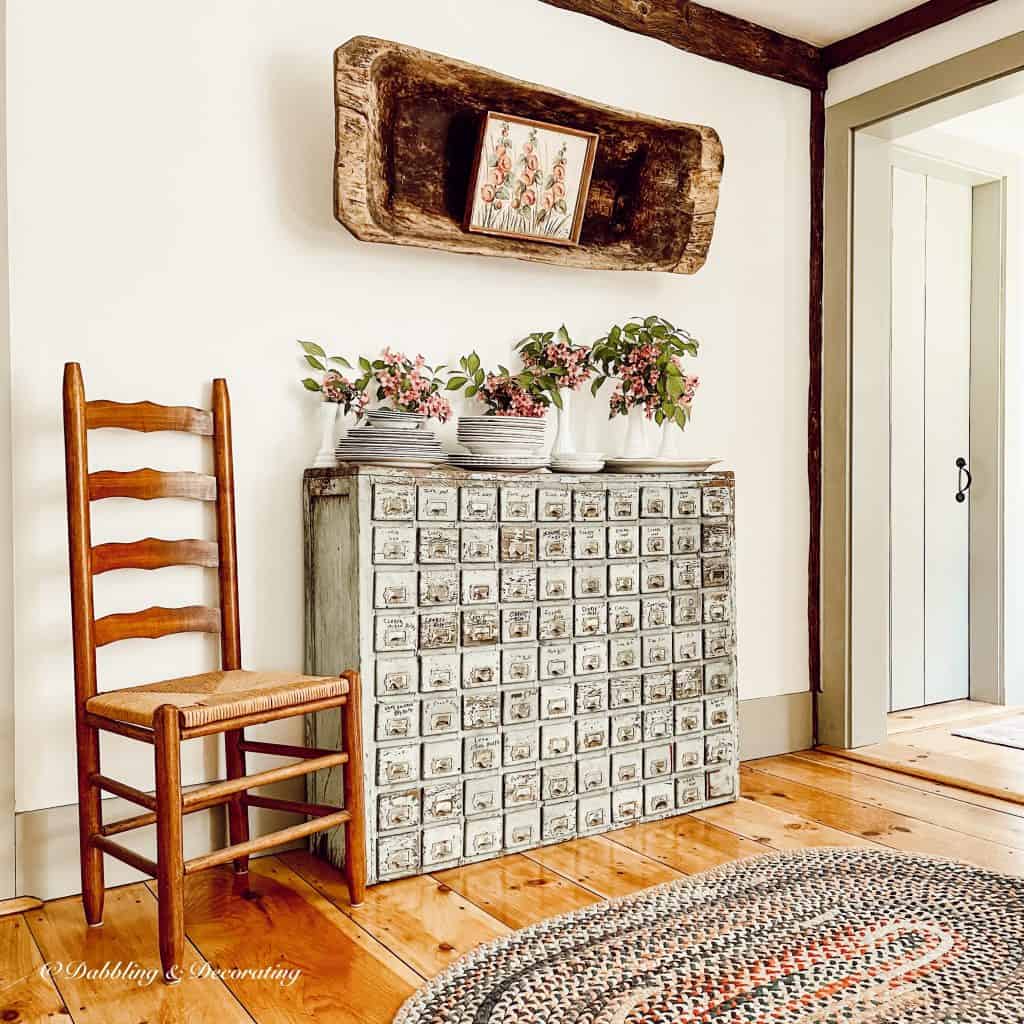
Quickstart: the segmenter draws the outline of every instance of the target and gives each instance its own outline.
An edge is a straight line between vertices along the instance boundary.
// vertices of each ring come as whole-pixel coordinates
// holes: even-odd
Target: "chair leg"
[[[349,756],[348,764],[342,765],[344,804],[351,817],[345,825],[345,871],[351,905],[356,908],[364,902],[366,885],[366,849],[364,784],[363,779],[364,761],[362,735],[362,708],[360,675],[353,670],[342,674],[349,684],[348,700],[342,708],[344,747]]]
[[[157,816],[158,912],[159,946],[164,982],[173,983],[181,980],[184,949],[184,866],[182,826],[183,814],[180,762],[180,721],[177,709],[169,705],[163,705],[154,713],[154,734]]]
[[[250,837],[248,808],[244,802],[245,793],[238,793],[233,796],[227,806],[230,844],[233,845],[248,841]],[[246,773],[245,754],[240,745],[244,738],[244,729],[228,730],[224,735],[227,777],[231,779],[244,777]],[[248,874],[249,856],[244,856],[234,859],[234,869],[236,874]]]
[[[104,901],[104,869],[102,852],[91,844],[92,837],[100,833],[102,826],[101,792],[97,786],[90,782],[90,777],[100,772],[99,745],[99,732],[80,721],[78,725],[77,750],[79,812],[80,860],[84,912],[88,926],[102,925]]]

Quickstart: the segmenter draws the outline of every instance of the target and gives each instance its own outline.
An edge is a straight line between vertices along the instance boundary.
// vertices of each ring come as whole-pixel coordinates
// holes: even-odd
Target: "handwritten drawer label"
[[[676,700],[684,700],[700,696],[702,691],[702,670],[700,666],[686,666],[675,671],[674,696]]]
[[[674,725],[673,716],[673,710],[671,706],[663,707],[659,706],[645,710],[643,714],[643,738],[645,742],[662,739],[669,739],[673,734]]]
[[[531,602],[537,599],[537,573],[535,568],[502,568],[501,573],[501,599],[503,603]]]
[[[499,705],[499,698],[495,692],[463,696],[462,728],[468,731],[495,728],[499,725],[500,718]]]
[[[578,753],[587,753],[606,748],[609,743],[609,719],[605,717],[581,719],[577,722],[577,737],[576,748]]]
[[[576,490],[573,495],[573,518],[578,521],[589,522],[596,522],[605,520],[605,492],[601,490]]]
[[[669,554],[669,528],[667,524],[645,525],[641,531],[641,552],[643,556],[664,555]]]
[[[671,540],[672,553],[676,555],[694,553],[700,550],[700,525],[696,523],[676,523],[672,525]]]
[[[571,527],[539,527],[539,558],[543,560],[557,560],[570,558],[572,553],[571,542]]]
[[[375,526],[373,534],[373,561],[378,564],[410,564],[414,561],[415,531],[412,527],[394,527],[388,528]]]
[[[571,497],[568,489],[540,488],[538,492],[538,505],[537,516],[539,522],[566,522],[570,519],[571,511]]]
[[[538,652],[536,647],[513,647],[501,651],[502,677],[502,683],[521,683],[533,681],[538,678]]]
[[[723,733],[705,737],[705,762],[708,766],[729,764],[735,759],[735,740],[731,733]]]
[[[533,490],[527,487],[502,486],[500,493],[500,517],[502,521],[533,521],[535,512],[535,496]]]
[[[609,706],[613,709],[638,706],[641,701],[641,684],[638,676],[626,676],[619,678],[613,677],[610,683],[610,695]]]
[[[603,602],[591,602],[593,603],[576,604],[575,610],[574,634],[578,637],[598,636],[607,633],[607,604]]]
[[[420,616],[420,647],[427,650],[456,646],[457,641],[457,612],[440,612],[424,614]]]
[[[685,662],[697,660],[701,657],[701,629],[677,630],[673,637],[673,659],[677,662]]]
[[[577,714],[586,714],[606,710],[608,702],[608,685],[605,680],[593,682],[582,681],[576,685],[576,693],[575,708]]]
[[[640,666],[641,643],[639,637],[615,637],[610,642],[610,666],[612,671],[635,669]]]
[[[456,488],[448,486],[421,486],[418,490],[418,517],[421,521],[448,522],[454,522],[457,517],[457,509]]]
[[[705,781],[703,772],[698,772],[679,777],[676,781],[676,806],[680,809],[685,809],[704,802],[705,798]]]
[[[668,517],[670,496],[668,487],[660,485],[648,485],[641,487],[641,517],[650,518]]]
[[[649,673],[644,676],[643,687],[643,700],[645,704],[655,704],[670,701],[673,697],[673,677],[672,670],[663,672]]]
[[[486,771],[499,768],[501,763],[501,738],[495,734],[476,737],[466,737],[464,744],[464,763],[466,773],[472,773]]]
[[[417,702],[402,702],[404,703],[382,704],[377,706],[376,739],[380,741],[410,739],[418,736],[419,706]]]
[[[668,597],[645,598],[642,603],[641,625],[644,630],[657,629],[667,627],[671,624],[671,604]]]
[[[724,697],[711,697],[706,700],[704,710],[705,728],[710,729],[721,728],[732,724],[734,720],[733,711],[733,701]]]
[[[611,601],[608,606],[608,629],[611,634],[634,632],[639,629],[640,619],[640,602],[635,600],[628,601]]]
[[[419,777],[419,767],[420,749],[418,745],[380,748],[377,755],[377,785],[389,785],[416,781]]]
[[[700,505],[701,493],[699,488],[672,488],[672,514],[674,518],[698,518],[700,514]]]
[[[639,493],[637,488],[609,488],[607,500],[608,520],[631,520],[638,518],[639,504]]]
[[[462,643],[467,646],[490,644],[496,643],[498,639],[498,612],[496,608],[482,608],[462,611]]]
[[[636,558],[639,553],[639,529],[634,526],[610,526],[608,530],[608,540],[607,549],[609,558]]]
[[[426,564],[456,563],[458,555],[458,531],[454,528],[421,528],[419,532],[419,557],[421,562]]]
[[[575,648],[575,673],[579,675],[602,673],[608,671],[607,644],[603,641],[596,641],[577,644]]]
[[[645,668],[671,664],[672,659],[671,640],[671,634],[660,634],[656,635],[643,637],[643,659],[642,663]]]
[[[701,624],[701,600],[697,592],[682,594],[676,594],[673,599],[673,624],[678,626],[697,625]]]
[[[418,789],[414,789],[380,795],[378,802],[378,828],[383,831],[419,826],[420,820],[420,793]]]
[[[459,728],[459,706],[457,697],[443,697],[424,700],[422,704],[422,720],[421,735],[428,736],[457,732]]]
[[[516,808],[537,803],[540,799],[541,774],[539,769],[532,769],[527,771],[507,773],[503,778],[504,800],[505,809]]]
[[[606,553],[606,532],[603,527],[595,526],[578,526],[573,529],[573,556],[578,559],[597,559],[604,558]]]
[[[420,574],[419,589],[419,598],[421,606],[444,605],[457,604],[458,598],[457,574],[453,569],[443,571],[425,571]]]
[[[501,609],[501,621],[502,641],[506,643],[525,641],[535,641],[537,637],[537,611],[533,608],[522,608],[515,607]]]
[[[537,720],[539,705],[539,692],[537,688],[526,688],[528,689],[510,690],[504,691],[502,695],[503,705],[503,723],[507,725],[514,725],[525,724]]]
[[[461,532],[461,561],[466,562],[493,562],[497,560],[497,531],[490,528],[463,528]]]
[[[375,650],[383,652],[411,650],[415,649],[416,633],[416,615],[410,614],[380,614],[375,617]]]
[[[572,672],[572,651],[569,644],[558,644],[556,645],[545,645],[540,648],[540,676],[542,680],[556,679],[570,676]]]
[[[463,486],[460,490],[460,496],[461,518],[466,521],[495,521],[497,517],[497,491],[496,487],[472,486]]]
[[[539,611],[539,622],[538,635],[541,640],[566,639],[570,636],[571,628],[571,607],[567,605],[556,605],[558,606],[541,607]]]
[[[412,520],[414,516],[413,486],[382,484],[378,483],[373,488],[373,518],[379,520]]]

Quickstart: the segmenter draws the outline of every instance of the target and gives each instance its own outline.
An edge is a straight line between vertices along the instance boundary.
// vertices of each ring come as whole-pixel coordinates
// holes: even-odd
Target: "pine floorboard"
[[[109,890],[104,927],[87,930],[77,896],[0,918],[0,1020],[113,1024],[231,1024],[254,1021],[258,1024],[389,1024],[406,996],[467,952],[537,921],[742,859],[784,850],[825,846],[887,848],[955,858],[1024,876],[1024,804],[818,750],[748,762],[741,771],[741,798],[734,803],[542,849],[371,888],[363,907],[351,908],[341,873],[303,850],[253,860],[247,885],[225,867],[190,876],[185,890],[188,964],[216,969],[272,967],[302,971],[295,984],[229,976],[189,979],[176,986],[41,975],[42,961],[79,960],[94,968],[118,961],[156,968],[156,903],[150,883]],[[945,739],[929,750],[931,730],[950,729],[945,713],[925,717],[891,741],[918,756],[960,758],[985,771],[996,786],[999,759],[950,754]]]

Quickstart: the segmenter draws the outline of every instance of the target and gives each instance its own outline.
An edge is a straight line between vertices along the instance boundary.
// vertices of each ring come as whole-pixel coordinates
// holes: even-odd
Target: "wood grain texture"
[[[86,420],[88,429],[108,428],[118,428],[144,432],[169,431],[185,432],[206,436],[213,436],[213,420],[211,412],[193,407],[159,405],[148,401],[133,403],[121,403],[105,400],[91,400],[86,405]]]
[[[23,917],[18,913],[0,920],[0,1021],[28,1024],[70,1022],[72,1018],[51,979],[39,973],[44,960]]]
[[[148,468],[124,472],[106,470],[90,473],[88,477],[89,500],[95,501],[116,497],[125,497],[140,500],[149,500],[165,498],[181,498],[214,502],[216,498],[216,481],[213,476],[194,472],[163,472]]]
[[[522,928],[544,919],[598,902],[599,896],[520,854],[504,856],[498,860],[437,872],[433,877],[511,928]]]
[[[28,896],[21,896],[0,901],[0,918],[23,913],[23,912],[40,908],[42,905],[42,901],[34,897]]]
[[[1002,844],[970,836],[934,823],[878,807],[874,807],[745,767],[743,771],[743,789],[747,799],[854,835],[894,849],[943,857],[955,851],[958,859],[992,870],[1020,874],[1024,868],[1024,852]]]
[[[97,970],[105,964],[130,963],[158,978],[160,969],[157,948],[157,904],[151,892],[141,883],[113,889],[107,894],[106,919],[102,928],[87,928],[79,898],[74,897],[47,903],[42,910],[25,915],[45,961],[82,962]],[[190,977],[186,983],[171,986],[104,979],[61,975],[54,980],[77,1024],[139,1024],[144,1021],[159,1024],[251,1024],[251,1019],[220,980],[210,977]],[[203,961],[189,942],[184,943],[184,965],[186,972],[199,971]]]
[[[218,869],[194,876],[186,882],[186,924],[189,937],[210,963],[226,968],[238,965],[267,966],[301,970],[301,977],[290,987],[252,978],[227,979],[227,984],[256,1020],[284,1024],[304,1024],[312,1020],[341,1024],[390,1024],[398,1008],[422,980],[398,958],[276,858],[265,858],[251,862],[248,876],[237,876],[229,869]]]
[[[190,632],[218,633],[220,629],[220,615],[218,609],[202,606],[193,606],[177,608],[155,606],[141,611],[128,613],[117,613],[105,616],[95,621],[95,645],[99,647],[128,638],[156,638],[177,633]]]
[[[686,0],[542,0],[550,5],[594,17],[618,27],[660,40],[681,50],[788,83],[814,89],[825,88],[826,76],[817,47],[732,15]]]
[[[989,5],[995,0],[930,0],[853,35],[824,47],[821,52],[821,59],[826,72],[846,64],[931,28],[938,26],[972,11]]]
[[[280,855],[280,859],[363,928],[386,945],[414,970],[426,978],[432,977],[480,944],[509,934],[509,928],[444,884],[425,876],[417,876],[369,888],[363,907],[352,909],[344,874],[307,851],[293,851]]]
[[[586,269],[653,270],[687,274],[696,272],[706,261],[714,226],[724,158],[720,139],[712,128],[666,121],[607,107],[436,54],[372,37],[355,37],[335,53],[336,119],[335,216],[361,240],[432,247],[465,253],[512,257]],[[462,223],[481,119],[489,109],[600,134],[579,246],[570,248],[464,232]]]
[[[603,898],[619,897],[683,877],[681,872],[661,862],[627,849],[611,840],[611,836],[594,836],[530,850],[525,856]]]
[[[726,829],[692,817],[667,819],[660,822],[640,825],[610,833],[609,837],[611,841],[666,864],[685,874],[695,874],[737,860],[772,852],[766,844],[741,837]]]
[[[147,538],[139,541],[124,543],[106,543],[92,548],[91,559],[91,571],[94,576],[115,570],[129,568],[150,570],[177,565],[192,565],[211,568],[218,566],[218,550],[215,542],[195,539],[169,540]]]

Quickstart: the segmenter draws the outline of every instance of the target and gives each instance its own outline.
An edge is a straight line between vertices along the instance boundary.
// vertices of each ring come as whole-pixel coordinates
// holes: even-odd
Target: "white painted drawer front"
[[[335,491],[307,476],[307,501],[350,490],[332,515],[306,517],[318,533],[310,549],[344,553],[352,571],[315,574],[309,601],[330,599],[331,614],[311,614],[309,622],[330,623],[356,640],[341,648],[331,633],[316,637],[308,672],[334,675],[341,667],[358,666],[362,674],[370,882],[402,878],[735,800],[738,786],[734,492],[729,475],[599,476],[472,474],[363,468],[338,477]],[[318,775],[316,801],[338,802],[339,772]],[[320,839],[326,856],[341,863],[341,843]],[[315,730],[337,730],[337,713],[317,717]],[[336,746],[337,733],[319,734],[317,746]]]

